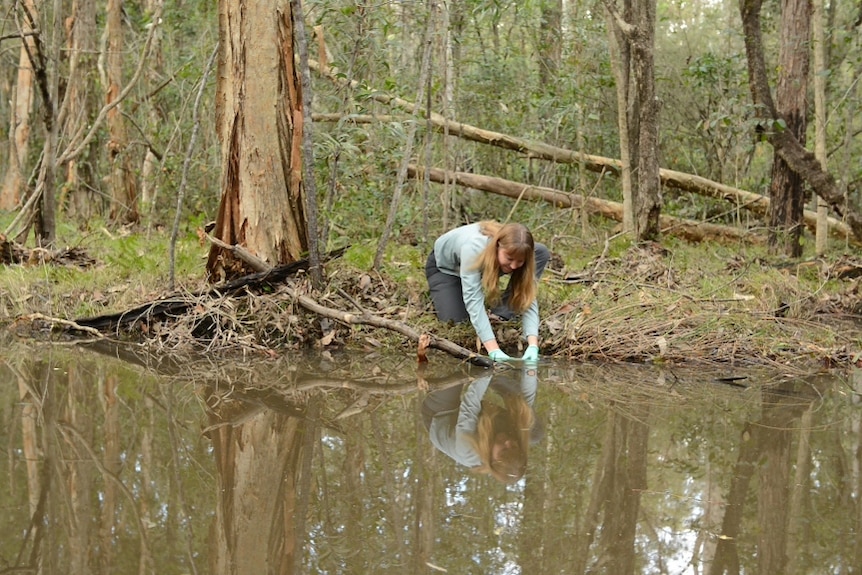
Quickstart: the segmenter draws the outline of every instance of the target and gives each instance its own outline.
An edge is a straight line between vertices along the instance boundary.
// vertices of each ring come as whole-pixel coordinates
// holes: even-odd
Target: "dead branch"
[[[72,331],[83,331],[90,334],[116,331],[133,326],[140,322],[148,323],[156,320],[167,319],[186,313],[204,298],[218,298],[245,293],[250,288],[279,285],[288,277],[301,270],[308,270],[308,260],[304,260],[272,268],[266,266],[262,271],[242,277],[207,291],[194,294],[180,294],[144,304],[120,313],[70,321],[58,320],[53,322]],[[323,306],[311,297],[301,293],[296,289],[283,284],[282,289],[302,307],[308,311],[340,322],[347,325],[368,325],[397,332],[418,343],[430,339],[428,346],[444,351],[455,357],[465,360],[474,365],[491,368],[494,364],[489,358],[475,353],[448,340],[425,334],[403,322],[375,315],[363,310],[357,314]],[[327,259],[340,256],[346,248],[327,254]],[[228,246],[231,250],[237,246]]]
[[[31,321],[35,321],[40,320],[52,324],[63,326],[66,328],[86,333],[98,338],[103,338],[104,334],[100,331],[94,328],[88,326],[80,325],[74,321],[58,318],[46,316],[40,313],[28,314],[24,319]]]
[[[244,246],[238,245],[230,245],[206,233],[206,239],[218,247],[230,252],[236,257],[250,266],[255,272],[266,273],[270,272],[273,268],[267,263],[248,250]]]
[[[621,222],[623,217],[623,209],[620,203],[593,197],[585,197],[581,195],[543,187],[527,185],[500,178],[463,172],[450,172],[432,167],[429,171],[431,181],[438,183],[448,182],[517,199],[538,200],[548,202],[559,208],[579,208]],[[758,241],[757,237],[744,230],[733,227],[689,220],[663,215],[660,219],[662,233],[667,233],[682,237],[691,241],[703,241],[709,239],[727,239],[738,240],[744,238],[750,241]],[[424,175],[426,169],[411,164],[409,172],[410,178],[421,179]]]
[[[603,174],[609,173],[619,176],[622,168],[620,160],[586,154],[538,142],[532,142],[506,134],[482,129],[471,125],[449,120],[437,113],[431,113],[428,121],[435,131],[460,137],[464,139],[521,153],[531,157],[559,163],[583,165],[586,170]],[[659,172],[662,185],[670,188],[724,200],[762,216],[766,214],[769,206],[769,198],[704,178],[699,176],[662,168]],[[850,226],[831,216],[828,220],[830,233],[835,237],[859,244],[862,240],[855,236]],[[379,102],[412,111],[415,104],[379,91],[371,91],[371,97]],[[325,77],[340,85],[348,83],[342,76],[336,74],[333,68],[321,67],[315,62],[309,60],[309,66]],[[355,123],[378,122],[393,117],[351,115],[346,119]],[[809,230],[816,231],[817,214],[814,210],[804,210],[804,223]],[[334,114],[314,114],[315,121],[332,121],[341,117]],[[349,85],[355,88],[359,86],[359,82],[353,81]]]
[[[445,352],[479,366],[492,367],[493,363],[490,358],[477,354],[450,341],[421,332],[403,322],[363,312],[356,314],[323,306],[310,297],[299,293],[292,288],[284,287],[288,294],[295,299],[305,309],[322,316],[327,317],[348,325],[369,325],[375,327],[384,328],[402,334],[418,344],[421,338],[424,342],[426,335],[429,339],[428,346]]]

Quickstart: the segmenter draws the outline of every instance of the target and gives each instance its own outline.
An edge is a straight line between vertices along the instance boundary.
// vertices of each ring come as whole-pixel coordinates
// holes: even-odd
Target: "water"
[[[410,354],[311,354],[233,359],[152,357],[130,350],[69,344],[37,345],[11,340],[0,348],[0,372],[3,376],[0,435],[6,454],[0,461],[0,570],[28,573],[566,573],[849,573],[862,564],[859,497],[862,480],[858,373],[801,375],[761,370],[708,370],[589,365],[543,362],[536,371],[471,369],[436,351],[421,369]],[[501,479],[471,470],[477,452],[449,429],[469,422],[468,407],[481,398],[502,409],[507,396],[519,415],[513,419],[525,427],[526,465]]]

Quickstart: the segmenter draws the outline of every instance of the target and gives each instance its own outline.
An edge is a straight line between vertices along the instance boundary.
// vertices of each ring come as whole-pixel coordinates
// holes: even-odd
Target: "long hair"
[[[473,264],[473,269],[480,270],[485,298],[492,306],[500,302],[499,278],[501,271],[497,255],[498,248],[502,248],[511,258],[523,259],[524,263],[521,267],[511,273],[510,283],[512,288],[509,306],[515,313],[524,313],[536,298],[537,286],[535,275],[535,266],[534,241],[531,233],[524,225],[517,223],[502,224],[491,220],[480,222],[480,231],[491,239]]]
[[[483,399],[475,433],[468,438],[481,461],[481,465],[472,469],[475,473],[488,474],[504,484],[513,484],[525,475],[529,445],[530,433],[535,421],[535,416],[521,393],[502,392],[503,406],[488,399]],[[493,448],[497,434],[502,432],[507,434],[517,445],[513,448],[505,451],[498,462],[492,459]]]

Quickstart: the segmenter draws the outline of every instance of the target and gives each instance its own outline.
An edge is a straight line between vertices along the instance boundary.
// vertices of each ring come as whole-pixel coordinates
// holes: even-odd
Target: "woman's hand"
[[[498,362],[511,361],[509,360],[513,359],[500,349],[500,348],[489,351],[489,356],[493,361]]]
[[[537,345],[529,345],[526,349],[521,359],[525,362],[535,363],[538,362],[539,354],[539,349]]]

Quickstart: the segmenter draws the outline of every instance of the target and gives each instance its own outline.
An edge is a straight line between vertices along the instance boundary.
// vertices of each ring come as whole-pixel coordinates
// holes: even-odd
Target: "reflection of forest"
[[[631,367],[558,365],[541,367],[535,410],[545,433],[532,448],[526,478],[509,487],[458,465],[431,446],[419,409],[427,391],[474,380],[479,372],[449,364],[446,374],[384,356],[271,360],[223,365],[191,359],[177,362],[127,357],[125,362],[79,348],[29,347],[9,343],[0,352],[3,381],[2,432],[7,455],[1,462],[0,572],[45,573],[194,573],[421,572],[624,573],[780,573],[851,572],[860,562],[858,530],[860,475],[860,418],[847,381],[772,377],[749,373],[744,387],[717,382],[707,374]]]

